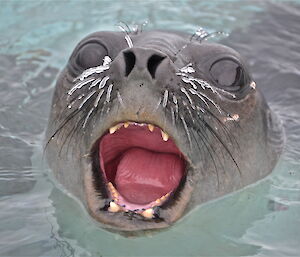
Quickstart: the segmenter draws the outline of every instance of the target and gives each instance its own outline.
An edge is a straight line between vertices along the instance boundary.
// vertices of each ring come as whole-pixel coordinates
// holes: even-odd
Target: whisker
[[[207,82],[207,81],[190,77],[191,80],[196,82],[204,89],[206,88],[211,90],[211,91],[219,96],[220,96],[219,92],[221,92],[225,94],[229,95],[234,98],[236,98],[236,95],[234,94],[217,87],[214,87]]]
[[[188,64],[180,69],[178,70],[182,73],[194,73],[195,71],[196,70],[192,67],[192,63],[188,63]]]
[[[94,103],[94,107],[96,108],[97,107],[100,100],[104,92],[104,89],[100,90],[100,92],[98,94]]]
[[[203,42],[201,41],[207,40],[214,37],[219,36],[229,36],[229,34],[225,32],[221,31],[217,31],[215,32],[209,33],[206,35],[201,37],[199,41],[201,43]]]
[[[99,77],[99,78],[93,81],[89,87],[89,89],[93,88],[94,87],[100,82],[101,82],[103,78],[101,77]]]
[[[131,33],[131,29],[127,23],[122,21],[120,21],[118,25],[118,26],[120,29],[121,30],[126,33]],[[126,25],[124,26],[128,29],[126,30],[123,25]]]
[[[76,102],[76,101],[81,99],[84,95],[85,94],[81,94],[81,95],[75,97],[69,101],[69,103],[67,107],[69,109],[71,109]],[[81,97],[80,99],[78,98]]]
[[[47,142],[45,148],[46,149],[50,142],[61,130],[67,123],[77,115],[80,111],[79,109],[75,109],[72,113],[69,114],[66,118],[59,126],[55,131],[50,137]]]
[[[106,84],[109,79],[109,76],[105,76],[101,81],[98,88],[101,89],[104,87],[105,87]]]
[[[66,107],[69,109],[71,109],[73,106],[77,101],[77,100],[81,100],[85,95],[86,94],[80,94],[80,95],[74,98],[70,101],[69,100],[69,105]],[[59,119],[60,119],[62,114],[63,114],[63,112],[59,115]]]
[[[79,105],[78,109],[80,110],[85,103],[98,91],[95,90],[93,91],[87,95],[87,97],[83,99],[82,103]]]
[[[94,109],[94,108],[95,107],[91,108],[87,115],[85,119],[82,127],[85,128],[86,125],[88,120]]]
[[[221,92],[234,98],[236,98],[236,95],[232,93],[217,87],[215,87],[211,85],[206,81],[201,79],[195,78],[185,73],[181,72],[177,72],[176,75],[181,76],[182,81],[186,83],[188,83],[192,85],[194,89],[197,89],[197,86],[193,81],[199,84],[204,91],[206,88],[211,90],[211,91],[219,96],[219,92]]]
[[[217,92],[208,82],[204,80],[191,77],[189,79],[192,81],[194,81],[198,83],[202,88],[204,91],[206,88],[211,90],[213,93],[217,93]]]
[[[195,121],[191,111],[187,104],[183,101],[183,104],[186,108],[190,116],[193,123],[195,123]]]
[[[197,130],[196,132],[198,135],[198,139],[199,137],[206,148],[209,155],[213,163],[215,170],[215,172],[217,177],[218,185],[218,189],[219,187],[219,176],[217,167],[216,162],[214,156],[212,152],[216,152],[214,150],[209,143],[207,138],[205,134],[200,131],[202,130]],[[201,147],[200,149],[198,141],[197,139],[194,134],[195,133],[191,133],[194,138],[194,140],[196,143],[201,153]],[[200,133],[200,137],[199,135]],[[220,163],[220,160],[219,161]]]
[[[218,35],[223,35],[228,36],[228,33],[227,33],[220,31],[209,33],[201,27],[198,29],[190,36],[189,41],[189,42],[183,45],[175,54],[176,57],[180,52],[186,48],[191,44],[193,43],[193,39],[196,38],[196,41],[200,43],[202,43],[203,40],[206,40],[210,38],[214,37]]]
[[[85,121],[86,117],[81,117],[79,121],[78,120],[75,126],[72,126],[71,130],[66,137],[64,141],[64,142],[61,147],[60,153],[61,155],[62,149],[65,143],[67,143],[67,141],[69,141],[68,144],[67,149],[67,153],[66,151],[67,155],[69,151],[69,146],[72,140],[71,140],[74,134],[79,130],[81,125],[84,119]],[[79,137],[80,134],[81,136],[82,137],[85,132],[85,130],[83,130],[83,133],[80,133],[75,136]],[[72,152],[73,155],[75,153],[73,152]],[[72,150],[74,151],[74,149]]]
[[[196,90],[197,89],[197,85],[190,79],[191,77],[187,75],[189,74],[183,73],[178,73],[177,71],[176,75],[181,76],[181,80],[186,83],[189,84],[191,84],[194,89]],[[205,89],[203,86],[201,87],[204,89]]]
[[[78,80],[82,81],[86,78],[93,74],[97,73],[97,74],[101,73],[110,68],[110,64],[112,60],[111,59],[109,56],[105,56],[103,60],[103,64],[99,66],[89,68],[82,72],[82,74],[75,78],[73,81],[74,82]]]
[[[130,28],[126,23],[122,22],[120,22],[120,24],[118,26],[122,32],[123,31],[125,34],[125,39],[130,49],[131,48],[133,47],[133,45],[132,41],[129,35],[130,32],[131,34],[131,30]],[[121,25],[123,24],[127,27],[128,31]]]
[[[191,140],[190,134],[188,128],[188,127],[184,118],[181,114],[180,117],[182,121],[183,125],[187,135],[190,147],[190,149],[192,145]]]
[[[70,95],[72,95],[76,90],[81,88],[85,85],[95,80],[95,78],[93,77],[86,79],[82,81],[80,81],[73,86],[68,92],[67,94]]]
[[[211,133],[221,144],[229,155],[232,160],[237,168],[240,175],[241,175],[241,172],[238,165],[231,152],[228,148],[224,142],[215,130],[207,123],[205,123],[206,128],[208,128],[208,129]]]
[[[213,104],[216,109],[217,109],[220,114],[224,113],[223,112],[219,105],[217,104],[210,98],[203,93],[198,91],[193,90],[195,89],[190,88],[189,90],[193,95],[197,95],[206,105],[209,109],[208,103],[205,101],[207,100],[212,104]],[[205,98],[206,100],[203,99]]]
[[[224,94],[231,96],[232,98],[236,98],[236,95],[232,93],[227,91],[220,88],[215,88],[215,90],[223,93]]]
[[[168,99],[168,90],[165,90],[163,100],[163,104],[162,104],[164,108],[166,107]]]
[[[194,95],[198,96],[202,102],[204,102],[205,105],[209,108],[210,108],[207,102],[202,95],[204,95],[206,97],[203,93],[197,91],[191,88],[188,90]]]
[[[179,108],[178,107],[178,103],[177,99],[175,95],[173,95],[173,101],[175,105],[175,111],[177,116],[178,116]]]
[[[124,108],[125,108],[124,102],[119,91],[117,91],[117,97],[119,102],[123,109]]]
[[[131,48],[133,47],[133,43],[129,35],[127,35],[129,34],[125,35],[125,39],[130,49]]]
[[[199,27],[191,37],[190,40],[191,42],[196,36],[196,39],[204,37],[208,35],[208,33],[204,28],[200,27]]]
[[[111,93],[113,88],[113,84],[110,84],[108,87],[107,91],[106,102],[109,103],[110,101]]]
[[[194,106],[192,105],[194,105],[192,100],[190,96],[184,87],[180,87],[182,88],[180,89],[182,93],[183,92],[184,93],[192,107]]]
[[[142,33],[143,32],[143,28],[148,25],[148,21],[146,20],[140,25],[139,29],[139,33]]]
[[[175,126],[175,116],[173,107],[170,107],[172,122],[173,126]]]
[[[196,106],[196,110],[198,111],[197,114],[198,112],[199,114],[199,110],[201,112],[204,114],[205,112],[205,110],[199,106]]]
[[[155,110],[157,110],[159,107],[161,103],[162,99],[163,98],[159,98],[159,99],[154,109]]]

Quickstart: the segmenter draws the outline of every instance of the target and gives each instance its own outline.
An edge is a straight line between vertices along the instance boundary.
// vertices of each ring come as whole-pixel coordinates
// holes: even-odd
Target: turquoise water
[[[275,256],[300,256],[300,250],[300,109],[300,94],[299,45],[300,3],[281,1],[272,2],[250,1],[125,1],[0,1],[0,198],[0,256]],[[263,181],[220,199],[202,205],[167,231],[136,238],[126,238],[103,230],[89,217],[84,208],[55,182],[43,159],[42,145],[55,79],[59,70],[63,67],[77,42],[86,35],[97,30],[117,30],[115,24],[120,20],[129,24],[140,23],[148,21],[147,29],[174,29],[193,33],[200,26],[210,31],[223,30],[231,35],[223,41],[238,50],[247,58],[257,82],[262,81],[270,86],[262,88],[270,105],[282,120],[286,133],[286,145],[281,159],[273,173]]]

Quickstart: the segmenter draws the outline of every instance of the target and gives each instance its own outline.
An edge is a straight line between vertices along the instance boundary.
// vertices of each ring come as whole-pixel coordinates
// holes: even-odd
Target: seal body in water
[[[161,31],[131,33],[113,32],[97,32],[86,37],[77,45],[70,58],[67,65],[58,78],[54,94],[47,135],[47,159],[58,181],[84,204],[93,218],[102,223],[105,228],[121,231],[134,231],[164,228],[171,225],[195,206],[239,189],[264,177],[272,171],[281,152],[282,140],[280,124],[268,106],[250,74],[243,59],[236,51],[223,45],[204,42],[205,37],[194,37],[181,33]]]

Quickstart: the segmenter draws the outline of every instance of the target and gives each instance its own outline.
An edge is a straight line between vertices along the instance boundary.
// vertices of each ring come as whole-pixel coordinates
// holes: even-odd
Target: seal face
[[[219,44],[199,42],[182,33],[159,31],[126,34],[115,32],[99,32],[89,35],[78,44],[72,54],[66,67],[59,76],[55,90],[47,134],[47,154],[48,160],[59,182],[84,203],[91,215],[109,229],[124,231],[132,231],[163,228],[168,227],[195,206],[243,187],[262,178],[271,172],[280,153],[282,143],[281,127],[262,96],[256,87],[241,56],[232,49]]]

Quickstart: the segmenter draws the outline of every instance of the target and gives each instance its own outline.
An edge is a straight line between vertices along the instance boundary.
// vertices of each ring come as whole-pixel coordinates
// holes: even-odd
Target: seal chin
[[[158,126],[150,123],[144,123],[133,121],[124,121],[111,126],[95,143],[92,149],[91,157],[92,161],[92,183],[86,183],[86,187],[92,187],[93,190],[87,188],[88,203],[93,216],[102,222],[122,230],[141,230],[166,227],[176,220],[181,216],[186,204],[187,195],[184,194],[186,183],[188,164],[188,160],[176,144],[174,138]],[[134,217],[135,223],[131,222]],[[182,203],[181,200],[185,199]]]

